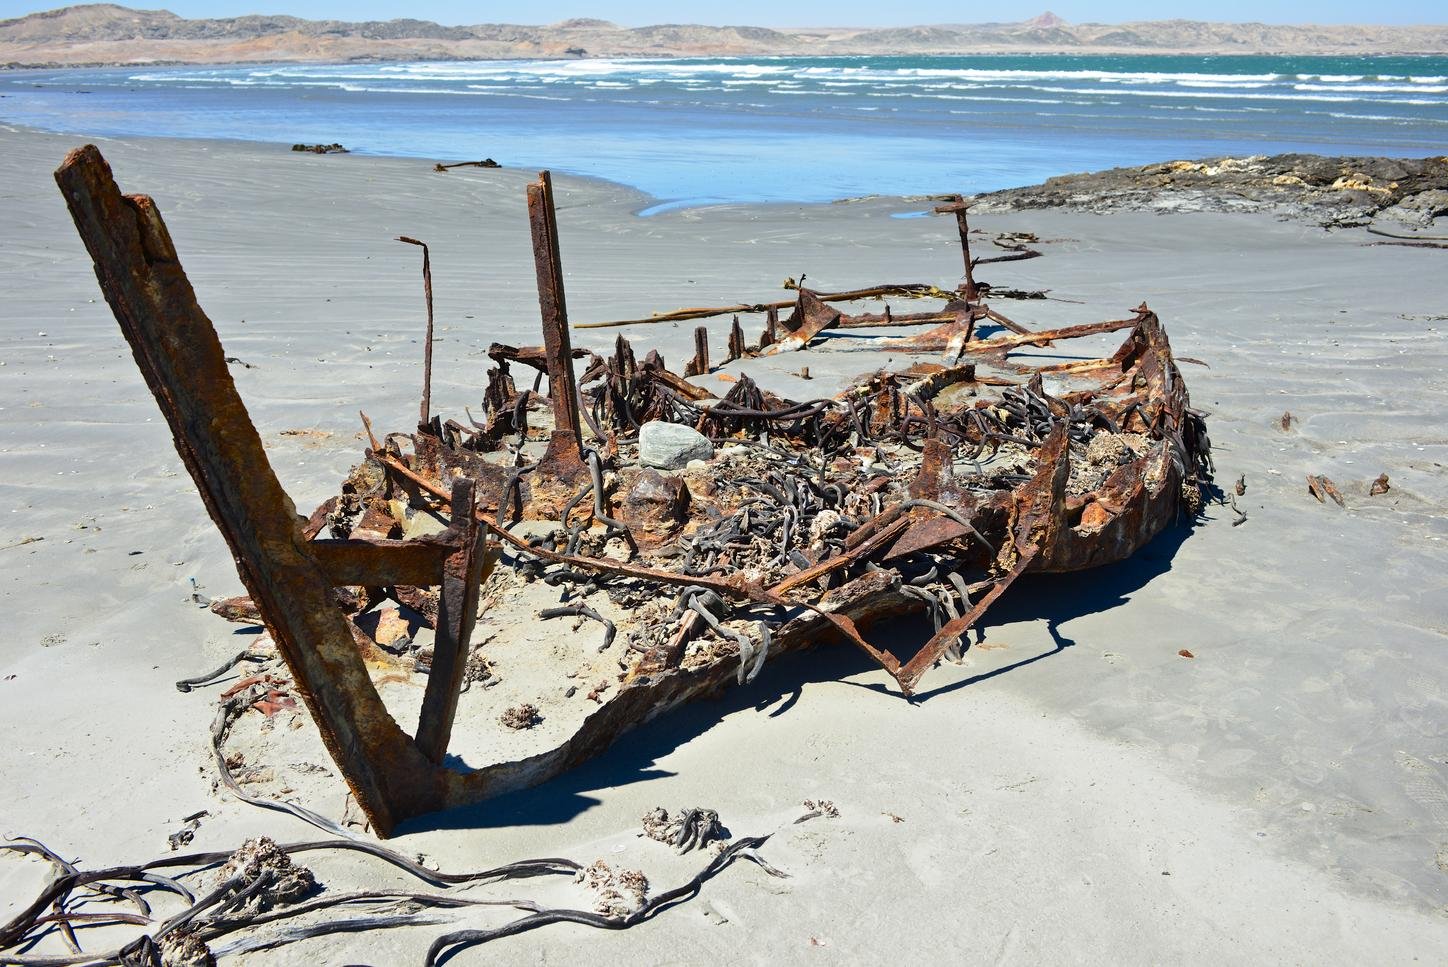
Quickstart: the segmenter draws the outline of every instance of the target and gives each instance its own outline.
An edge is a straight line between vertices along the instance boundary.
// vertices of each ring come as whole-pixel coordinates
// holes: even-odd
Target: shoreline
[[[695,864],[634,835],[648,808],[707,805],[739,836],[789,822],[803,798],[834,800],[841,819],[786,829],[761,853],[793,877],[779,882],[750,867],[727,870],[690,902],[626,933],[554,928],[499,943],[503,958],[718,962],[720,949],[842,963],[971,948],[1029,961],[1250,963],[1324,950],[1390,964],[1447,956],[1448,768],[1442,761],[1448,520],[1443,252],[1369,246],[1360,228],[1329,232],[1259,214],[1047,211],[981,213],[982,245],[1000,231],[1036,232],[1046,257],[980,269],[984,278],[1052,293],[1011,313],[1034,327],[1109,318],[1145,298],[1161,315],[1177,352],[1210,363],[1184,373],[1217,447],[1219,486],[1246,474],[1245,525],[1214,506],[1202,527],[1174,531],[1123,566],[1037,583],[1002,601],[962,665],[941,665],[913,706],[888,691],[884,675],[833,644],[766,669],[760,681],[644,725],[598,759],[540,788],[410,826],[393,844],[449,871],[542,854],[638,865],[664,889],[688,878]],[[207,736],[218,688],[179,694],[171,683],[233,656],[247,639],[190,599],[236,593],[235,567],[188,480],[100,293],[49,173],[79,137],[17,130],[0,165],[16,227],[0,248],[0,490],[11,509],[0,531],[10,632],[0,643],[0,774],[12,777],[6,832],[34,835],[91,866],[160,855],[186,815],[208,810],[190,849],[231,849],[246,835],[305,840],[313,831],[215,792]],[[476,406],[489,343],[536,344],[538,311],[519,169],[460,169],[442,177],[398,158],[307,156],[257,142],[100,139],[123,190],[155,195],[201,302],[243,367],[232,371],[278,475],[303,512],[331,493],[360,453],[359,407],[384,429],[416,420],[422,310],[416,253],[392,240],[401,233],[430,242],[437,295],[436,411],[454,416]],[[650,309],[777,297],[779,278],[804,271],[820,287],[909,279],[952,282],[961,269],[953,219],[890,219],[902,199],[802,205],[727,205],[634,218],[630,189],[572,176],[557,179],[561,252],[574,322],[645,315]],[[491,640],[502,682],[464,695],[459,751],[468,762],[512,754],[547,736],[504,731],[491,713],[537,689],[537,663],[595,654],[596,627],[539,626],[531,610],[550,589],[539,583],[517,607],[484,614],[475,641]],[[344,796],[312,729],[279,724],[237,736],[251,764],[276,771],[252,787],[340,816]],[[836,341],[778,364],[766,358],[725,367],[798,398],[819,395],[885,360]],[[438,930],[411,929],[328,939],[288,953],[325,963],[414,961]],[[688,356],[693,324],[624,330],[640,352],[654,345],[672,362]],[[42,872],[35,863],[0,867],[0,918]],[[1348,498],[1345,510],[1305,495],[1304,473],[1328,473]],[[971,883],[971,915],[919,919],[920,903],[954,904]],[[618,330],[579,330],[577,344],[606,351]],[[329,884],[370,872],[345,861],[324,871]],[[1378,472],[1392,476],[1388,495],[1367,493]]]
[[[1058,174],[1041,183],[986,191],[966,196],[980,213],[1056,210],[1101,213],[1116,211],[1266,213],[1317,223],[1326,228],[1359,227],[1384,211],[1390,220],[1431,233],[1436,219],[1448,214],[1448,156],[1341,156],[1296,153],[1288,155],[1214,156],[1191,159],[1165,159],[1145,165]],[[745,207],[766,211],[801,210],[876,203],[901,207],[895,217],[927,216],[933,203],[952,197],[952,193],[898,194],[879,192],[821,201],[677,200],[660,198],[627,183],[558,168],[550,170],[633,197],[631,215],[645,219],[673,212],[698,212]],[[201,145],[206,148],[244,147],[295,155],[289,143],[260,140],[133,135],[117,135],[104,140]],[[322,156],[333,161],[346,157],[397,162],[416,161],[447,164],[449,160],[430,155],[392,154],[348,147],[347,152]],[[5,129],[57,137],[73,137],[69,133],[0,120]],[[531,168],[505,164],[497,170],[532,172]],[[1399,185],[1407,168],[1415,178],[1410,186]]]

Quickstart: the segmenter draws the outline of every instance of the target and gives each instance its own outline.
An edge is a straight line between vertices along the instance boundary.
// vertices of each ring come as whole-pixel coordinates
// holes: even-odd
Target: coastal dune
[[[962,664],[933,669],[914,703],[847,646],[831,644],[769,666],[759,680],[641,727],[596,761],[534,790],[408,824],[392,844],[447,869],[474,869],[538,854],[641,867],[660,890],[689,878],[701,863],[637,837],[640,816],[656,805],[713,807],[736,836],[782,829],[761,851],[789,880],[743,863],[713,879],[696,899],[627,932],[561,926],[502,941],[490,953],[506,961],[730,962],[936,960],[1246,963],[1329,959],[1401,964],[1448,959],[1448,767],[1442,732],[1448,705],[1448,436],[1445,252],[1262,213],[1048,210],[982,214],[978,229],[1036,232],[1046,257],[979,270],[988,281],[1052,295],[1005,309],[1034,328],[1119,317],[1144,299],[1161,316],[1184,368],[1195,405],[1207,413],[1222,488],[1245,474],[1244,523],[1214,504],[1199,527],[1175,527],[1122,566],[1024,582],[994,608]],[[215,689],[179,694],[171,683],[220,663],[250,641],[197,603],[241,591],[232,560],[201,504],[105,303],[49,173],[80,139],[3,127],[0,178],[10,228],[0,240],[0,564],[8,632],[0,641],[0,768],[5,833],[32,835],[92,867],[159,856],[184,817],[206,810],[191,849],[231,849],[247,835],[306,840],[314,830],[216,791],[208,741]],[[422,303],[414,236],[430,243],[438,309],[433,408],[450,417],[477,410],[490,342],[537,343],[538,315],[522,190],[534,171],[458,169],[440,175],[420,160],[298,154],[262,143],[98,140],[124,190],[155,196],[280,478],[304,513],[328,496],[361,454],[359,408],[383,429],[413,422],[421,379]],[[928,199],[875,198],[835,205],[708,206],[637,217],[653,200],[615,184],[558,177],[558,215],[570,313],[575,323],[642,316],[655,309],[777,299],[785,275],[828,289],[890,281],[955,282],[961,264],[953,220],[922,218]],[[484,618],[478,636],[494,634],[502,684],[463,695],[464,757],[506,753],[522,740],[497,725],[496,705],[527,681],[530,650],[593,650],[597,631]],[[795,399],[828,394],[885,359],[849,335],[801,354],[728,365]],[[289,796],[339,818],[345,793],[310,727],[247,736],[246,754],[296,778]],[[414,963],[441,927],[328,938],[287,949],[276,961]],[[626,329],[638,351],[656,346],[672,364],[689,355],[694,323]],[[44,875],[38,863],[0,863],[0,920],[11,916]],[[841,816],[790,827],[803,799],[831,799]],[[376,877],[361,860],[327,860],[323,880]],[[1331,476],[1348,506],[1312,500],[1305,475]],[[927,628],[876,628],[898,654]],[[606,351],[616,330],[578,330],[575,344]],[[1368,494],[1382,472],[1392,490]]]

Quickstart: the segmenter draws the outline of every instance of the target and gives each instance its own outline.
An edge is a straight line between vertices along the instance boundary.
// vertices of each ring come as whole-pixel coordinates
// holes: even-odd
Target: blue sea
[[[1014,56],[644,59],[162,67],[0,72],[0,120],[77,134],[245,139],[280,143],[337,141],[358,152],[453,161],[493,157],[502,163],[600,177],[640,188],[664,207],[715,202],[815,202],[871,194],[970,192],[1034,183],[1056,174],[1177,158],[1286,152],[1407,155],[1448,154],[1448,57],[1089,56]]]

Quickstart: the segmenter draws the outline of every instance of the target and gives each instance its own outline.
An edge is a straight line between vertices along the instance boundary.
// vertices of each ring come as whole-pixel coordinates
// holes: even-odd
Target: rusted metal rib
[[[535,182],[527,185],[527,199],[549,382],[549,392],[554,412],[554,426],[547,450],[539,471],[568,482],[582,478],[588,471],[582,460],[580,419],[577,397],[572,388],[576,386],[559,247],[556,214],[550,172],[542,171]]]
[[[493,559],[485,550],[482,532],[473,513],[454,514],[447,540],[452,548],[443,565],[433,657],[416,732],[416,745],[430,762],[441,764],[446,754],[468,658],[468,647],[478,610],[480,584]],[[450,498],[453,506],[471,509],[474,505],[473,481],[461,479],[455,485]]]

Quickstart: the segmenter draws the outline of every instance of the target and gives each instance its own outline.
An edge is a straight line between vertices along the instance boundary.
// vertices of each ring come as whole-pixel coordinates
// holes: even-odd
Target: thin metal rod
[[[420,425],[430,424],[430,393],[432,370],[434,331],[434,310],[432,280],[430,265],[430,253],[427,244],[411,237],[399,236],[398,241],[422,247],[423,253],[423,263],[422,270],[427,321],[424,351],[424,364],[423,385],[420,412]]]

